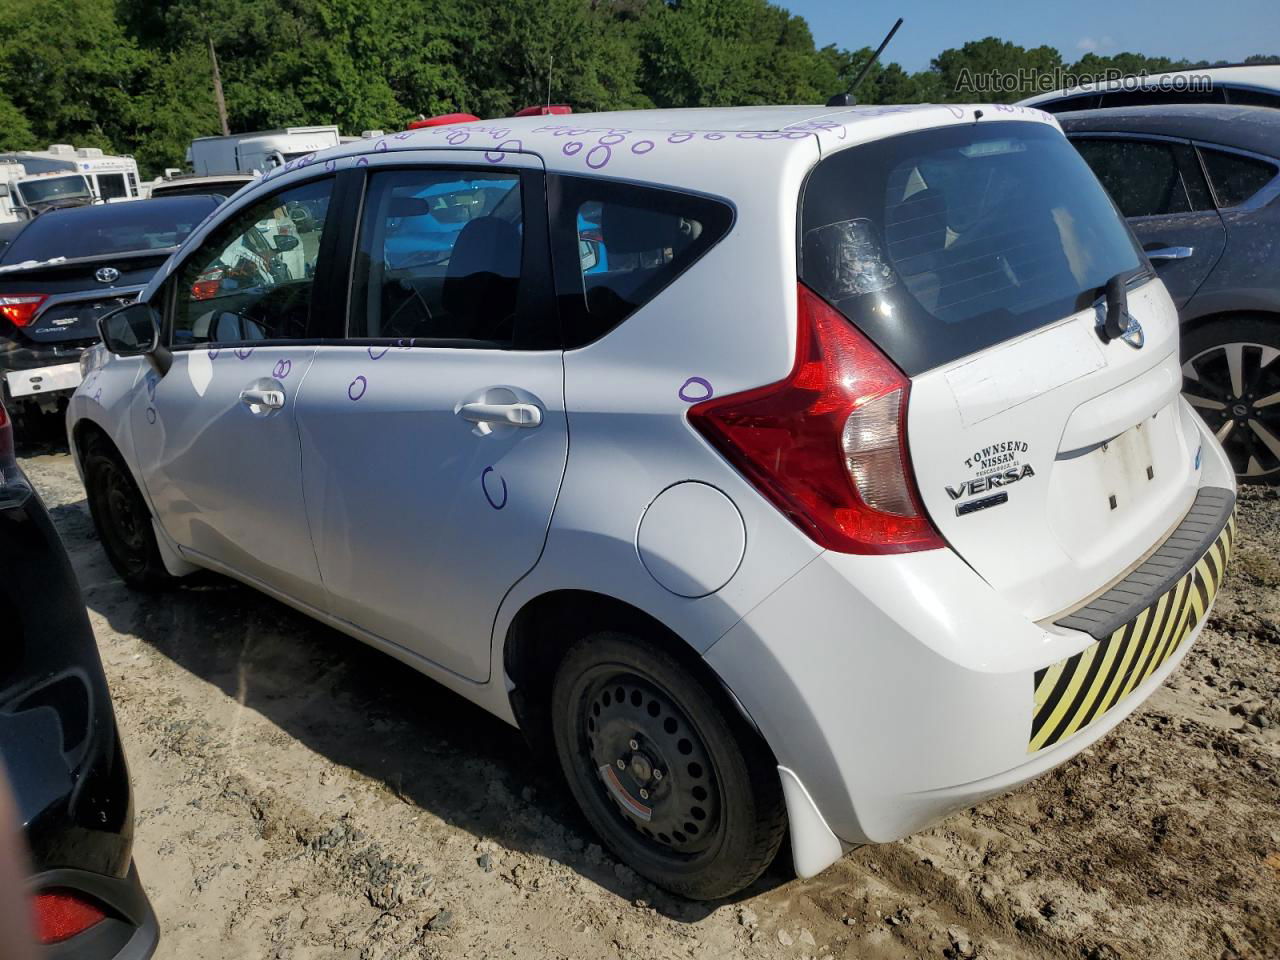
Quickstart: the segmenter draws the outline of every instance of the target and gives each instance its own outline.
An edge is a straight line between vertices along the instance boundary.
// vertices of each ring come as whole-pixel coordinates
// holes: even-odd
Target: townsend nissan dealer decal
[[[952,501],[965,501],[956,503],[956,514],[961,516],[1006,503],[1009,493],[1002,491],[986,496],[979,496],[1009,485],[1025,478],[1035,476],[1034,468],[1025,459],[1029,446],[1025,441],[1011,440],[996,443],[976,451],[964,461],[965,467],[976,472],[977,476],[961,481],[957,486],[947,485],[946,490]]]

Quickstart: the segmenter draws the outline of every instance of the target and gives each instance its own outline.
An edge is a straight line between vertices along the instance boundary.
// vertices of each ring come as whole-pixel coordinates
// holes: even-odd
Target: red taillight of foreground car
[[[58,943],[76,936],[105,919],[106,915],[98,906],[70,891],[62,890],[53,890],[36,894],[33,904],[37,941],[45,945]]]
[[[25,327],[31,323],[40,307],[49,296],[44,294],[14,294],[0,296],[0,314],[16,326]]]
[[[862,554],[901,553],[942,547],[946,545],[923,511],[912,477],[904,430],[910,382],[862,333],[803,284],[799,285],[797,355],[794,368],[784,380],[764,387],[700,402],[688,410],[689,421],[774,504],[821,546],[837,551]]]

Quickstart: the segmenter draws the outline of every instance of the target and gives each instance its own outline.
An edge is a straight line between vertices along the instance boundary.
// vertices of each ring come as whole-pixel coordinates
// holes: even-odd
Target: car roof
[[[801,155],[810,164],[820,153],[919,129],[973,122],[977,111],[988,122],[1015,120],[1057,124],[1052,116],[1037,109],[1004,104],[953,105],[909,104],[839,108],[811,105],[667,109],[493,119],[419,128],[368,140],[357,140],[293,160],[265,174],[262,181],[273,181],[303,167],[321,163],[327,171],[367,162],[370,155],[402,150],[447,149],[475,151],[478,164],[499,163],[508,154],[530,154],[540,158],[547,171],[619,177],[686,186],[715,192],[729,158],[750,164],[764,179]]]
[[[1280,155],[1280,111],[1267,107],[1214,104],[1161,104],[1155,105],[1103,108],[1058,114],[1057,118],[1064,131],[1070,134],[1085,132],[1106,132],[1162,135],[1209,142],[1274,157]]]

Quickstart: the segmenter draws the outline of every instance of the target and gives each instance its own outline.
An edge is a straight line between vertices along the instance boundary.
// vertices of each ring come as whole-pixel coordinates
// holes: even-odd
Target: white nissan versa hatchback
[[[694,898],[724,897],[754,881],[790,832],[796,872],[813,876],[855,844],[891,840],[1059,765],[1116,726],[1174,670],[1204,622],[1232,547],[1234,473],[1202,421],[1181,398],[1175,308],[1104,191],[1049,115],[1026,107],[915,107],[678,110],[466,123],[405,132],[295,160],[239,193],[192,234],[138,301],[108,317],[69,411],[69,429],[103,547],[125,581],[149,589],[202,567],[228,574],[406,662],[522,729],[554,752],[587,819],[619,857],[659,885]],[[311,231],[281,232],[303,210]]]

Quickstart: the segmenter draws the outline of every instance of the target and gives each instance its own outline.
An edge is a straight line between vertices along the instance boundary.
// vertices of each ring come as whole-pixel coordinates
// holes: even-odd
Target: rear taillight
[[[62,890],[52,890],[37,894],[34,898],[34,911],[37,941],[42,944],[55,944],[76,936],[105,919],[106,915],[97,905],[70,891]]]
[[[0,313],[14,325],[20,327],[25,327],[31,323],[40,307],[49,296],[44,294],[14,294],[0,296]]]
[[[220,284],[223,277],[223,270],[215,269],[198,276],[191,288],[191,295],[193,300],[204,300],[211,299],[217,296],[220,288]]]
[[[698,403],[687,412],[691,423],[770,500],[821,546],[837,551],[862,554],[896,553],[938,548],[946,545],[923,511],[912,477],[904,430],[910,382],[862,333],[802,283],[798,288],[797,358],[788,377],[771,385]]]

